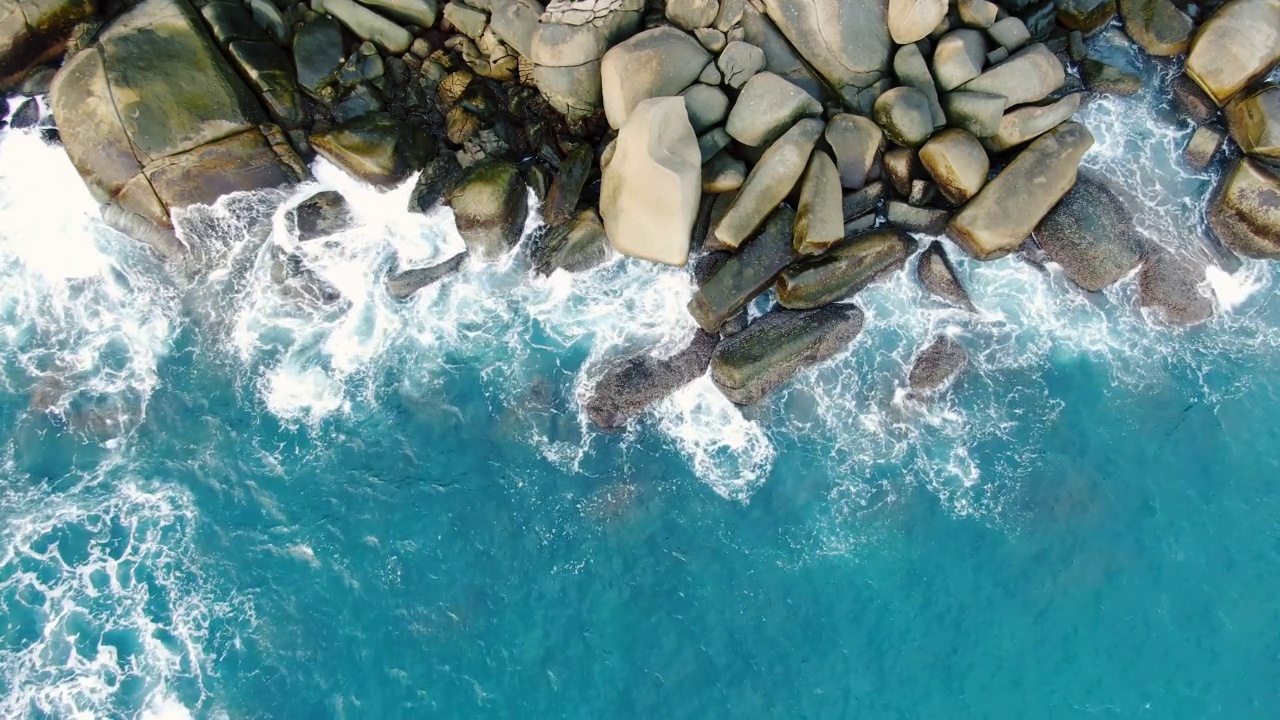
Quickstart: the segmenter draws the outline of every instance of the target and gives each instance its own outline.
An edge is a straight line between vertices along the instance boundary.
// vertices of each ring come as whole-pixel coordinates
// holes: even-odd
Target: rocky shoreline
[[[806,367],[837,354],[860,333],[865,317],[851,301],[861,289],[915,260],[915,277],[934,299],[973,313],[981,303],[960,284],[943,243],[913,237],[946,235],[960,250],[981,261],[1016,253],[1034,263],[1055,262],[1081,291],[1097,293],[1136,271],[1139,303],[1164,323],[1189,326],[1212,318],[1214,304],[1196,288],[1205,274],[1140,233],[1108,182],[1078,168],[1095,139],[1073,116],[1093,95],[1136,93],[1141,79],[1089,52],[1083,39],[1115,25],[1149,55],[1182,58],[1171,99],[1182,120],[1196,125],[1182,159],[1190,169],[1223,168],[1207,212],[1209,243],[1220,257],[1280,258],[1280,87],[1265,80],[1280,63],[1280,0],[1004,0],[552,0],[311,0],[0,0],[0,83],[10,96],[26,96],[7,120],[13,128],[38,127],[50,142],[61,142],[103,211],[103,219],[190,273],[199,262],[172,229],[170,211],[235,192],[292,185],[308,179],[308,162],[318,155],[372,186],[393,186],[418,172],[409,210],[451,208],[468,251],[434,267],[393,268],[386,281],[389,296],[402,300],[474,262],[494,262],[515,248],[529,215],[531,187],[545,224],[526,245],[534,273],[583,272],[619,254],[692,269],[697,290],[688,309],[700,328],[689,347],[662,360],[645,355],[620,361],[599,382],[584,411],[601,428],[617,427],[707,370],[717,387],[735,404],[754,404]],[[963,347],[940,335],[919,352],[906,384],[920,398],[945,388],[968,364]],[[343,196],[324,191],[303,202],[291,216],[301,243],[332,235],[351,221]],[[271,276],[313,302],[340,300],[297,256],[280,254]],[[772,290],[775,307],[749,321],[747,307]]]

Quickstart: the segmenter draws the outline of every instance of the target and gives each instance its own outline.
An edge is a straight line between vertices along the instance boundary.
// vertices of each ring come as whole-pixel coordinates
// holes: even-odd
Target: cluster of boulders
[[[987,260],[1015,253],[1033,263],[1054,262],[1081,289],[1098,292],[1138,269],[1140,302],[1171,324],[1191,324],[1211,317],[1213,304],[1196,290],[1203,273],[1137,232],[1123,200],[1101,177],[1078,171],[1094,137],[1071,117],[1092,95],[1136,93],[1142,79],[1088,50],[1084,38],[1117,24],[1145,53],[1186,56],[1184,72],[1173,81],[1174,105],[1197,125],[1184,156],[1191,169],[1230,162],[1209,208],[1209,225],[1226,250],[1251,257],[1280,257],[1280,87],[1263,82],[1280,60],[1280,0],[552,0],[309,0],[0,0],[0,84],[39,90],[63,55],[50,100],[62,142],[111,222],[178,259],[187,252],[170,228],[169,211],[231,192],[299,182],[316,154],[373,185],[394,185],[419,172],[409,209],[451,208],[468,252],[435,267],[392,268],[386,283],[391,296],[403,299],[465,265],[500,258],[517,244],[530,212],[531,187],[546,222],[527,245],[534,272],[584,271],[617,253],[680,267],[693,260],[697,290],[688,308],[701,329],[690,347],[667,360],[632,358],[606,373],[586,409],[597,425],[616,426],[709,367],[715,384],[735,403],[753,404],[800,370],[841,350],[862,328],[863,316],[849,298],[916,256],[916,277],[933,297],[967,312],[976,310],[938,240],[920,250],[914,235],[945,235],[974,259]],[[921,351],[907,382],[913,393],[926,394],[946,385],[966,363],[962,345],[942,335]],[[301,241],[331,236],[351,221],[341,197],[329,193],[307,200],[292,213]],[[296,254],[279,262],[282,283],[307,275]],[[749,322],[747,308],[770,291],[777,301]]]

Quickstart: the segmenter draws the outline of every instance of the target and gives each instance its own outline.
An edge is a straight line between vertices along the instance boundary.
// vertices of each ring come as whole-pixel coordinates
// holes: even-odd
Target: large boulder
[[[117,205],[125,212],[161,228],[171,227],[169,210],[193,204],[210,204],[226,193],[279,186],[299,181],[307,172],[276,128],[262,124],[268,120],[260,104],[210,40],[196,12],[184,0],[143,0],[103,28],[94,44],[70,58],[53,82],[51,100],[65,150],[98,201]],[[182,255],[184,247],[176,242],[156,249],[168,256]]]
[[[864,313],[854,305],[836,304],[812,310],[775,309],[753,322],[744,330],[721,341],[712,357],[711,372],[713,381],[727,398],[740,405],[754,404],[788,381],[800,370],[828,359],[848,345],[861,332]]]
[[[793,248],[792,236],[795,214],[784,206],[774,211],[759,234],[749,240],[704,282],[689,304],[690,313],[702,328],[709,332],[718,332],[724,323],[746,307],[753,299],[768,289],[780,273],[799,257]]]
[[[930,395],[950,385],[964,369],[968,361],[967,354],[963,347],[948,335],[938,335],[917,356],[908,375],[908,387],[913,394],[922,395]]]
[[[603,102],[601,87],[601,60],[609,48],[634,34],[640,28],[645,4],[644,0],[600,0],[591,11],[569,0],[554,0],[548,4],[533,33],[530,44],[529,58],[533,64],[533,78],[540,92],[553,107],[572,121],[585,119],[601,109]]]
[[[26,71],[61,54],[72,31],[76,25],[92,16],[97,10],[97,0],[0,0],[0,88],[7,88],[19,80]]]
[[[850,239],[822,256],[797,263],[782,272],[777,282],[778,302],[785,307],[795,309],[815,308],[850,297],[876,280],[902,268],[907,257],[915,251],[917,243],[903,232],[894,228],[884,228],[866,233]]]
[[[1087,35],[1091,34],[1107,26],[1116,15],[1116,0],[1055,0],[1058,22],[1069,29],[1079,31]]]
[[[544,6],[536,0],[507,0],[493,3],[489,27],[495,36],[522,56],[529,58],[533,42],[533,36],[537,28],[538,20],[545,10]]]
[[[482,261],[491,261],[501,256],[513,247],[520,239],[528,214],[527,189],[519,170],[513,163],[491,162],[474,166],[452,192],[448,204],[453,210],[458,231],[471,254]]]
[[[958,128],[949,128],[929,139],[919,151],[919,159],[945,198],[954,205],[962,205],[977,193],[986,182],[990,168],[990,162],[980,142],[970,134]]]
[[[1036,139],[956,214],[947,227],[947,235],[977,259],[984,260],[1000,257],[1014,250],[1028,237],[1039,222],[1075,183],[1080,159],[1093,144],[1094,138],[1083,125],[1068,121]]]
[[[715,228],[715,238],[724,248],[735,248],[755,232],[769,215],[791,192],[807,166],[809,157],[825,127],[821,120],[811,118],[800,121],[770,146],[750,173],[727,211]]]
[[[976,30],[966,28],[952,31],[939,39],[932,58],[934,76],[940,89],[950,91],[979,76],[986,61],[987,43],[984,34]]]
[[[1008,107],[1039,101],[1064,85],[1065,79],[1065,70],[1059,58],[1042,43],[1036,43],[1018,52],[999,64],[984,71],[981,75],[961,86],[966,91],[987,93],[1006,97]]]
[[[392,19],[423,28],[431,28],[437,19],[438,9],[436,0],[358,0],[361,4],[374,9]]]
[[[1230,135],[1244,153],[1272,161],[1280,161],[1280,86],[1270,84],[1238,93],[1223,110]]]
[[[948,8],[948,0],[889,0],[887,12],[887,25],[892,40],[899,45],[911,44],[928,36],[942,21],[946,16]]]
[[[322,10],[340,22],[359,38],[373,43],[386,52],[393,54],[401,54],[408,50],[413,38],[409,32],[394,22],[352,0],[312,0],[313,9]]]
[[[764,69],[779,75],[809,92],[816,97],[824,97],[825,84],[799,55],[776,25],[752,3],[744,0],[740,20],[745,42],[760,49],[764,55]],[[729,52],[731,45],[724,51]],[[726,71],[726,80],[730,77]],[[745,77],[740,81],[745,83]]]
[[[584,408],[588,418],[600,429],[614,429],[623,427],[630,419],[642,413],[651,406],[704,374],[707,369],[718,340],[714,334],[698,331],[687,347],[668,359],[660,359],[648,353],[629,358],[611,366],[596,384]]]
[[[1223,244],[1236,253],[1257,258],[1280,258],[1280,177],[1256,160],[1245,158],[1236,161],[1221,181],[1209,207],[1208,216],[1210,226]]]
[[[1192,41],[1185,65],[1185,71],[1219,106],[1224,105],[1239,91],[1253,82],[1266,76],[1280,61],[1280,6],[1280,0],[1234,0],[1225,4],[1202,25]]]
[[[1013,109],[1002,116],[995,134],[982,140],[985,147],[992,152],[1003,152],[1034,139],[1072,117],[1080,106],[1081,93],[1072,93],[1060,99],[1042,104],[1030,104]]]
[[[687,116],[683,99],[677,97],[662,97],[644,100],[631,111],[618,136],[613,157],[602,173],[600,212],[612,246],[621,254],[682,267],[687,261],[692,231],[701,195],[701,157],[696,138]]]
[[[888,34],[887,15],[888,0],[763,0],[768,15],[804,59],[848,102],[858,89],[871,86],[887,74],[893,45]]]
[[[1084,172],[1073,187],[1035,229],[1035,239],[1040,248],[1061,267],[1070,280],[1087,291],[1097,292],[1115,283],[1139,265],[1145,252],[1145,244],[1134,226],[1131,215],[1121,200],[1102,179]]]
[[[603,224],[594,208],[585,208],[571,219],[551,227],[532,251],[531,256],[535,272],[548,276],[556,270],[563,270],[570,273],[583,272],[604,263],[610,256],[607,236]]]
[[[348,229],[353,223],[352,213],[348,202],[339,192],[330,190],[316,193],[298,205],[291,214],[299,243],[333,235]]]
[[[1118,6],[1126,34],[1149,54],[1157,56],[1171,56],[1183,52],[1187,49],[1194,26],[1193,21],[1170,0],[1118,0]]]
[[[884,141],[883,132],[872,120],[861,116],[849,114],[837,114],[827,123],[824,136],[834,153],[842,187],[856,191],[865,186],[875,165]]]
[[[928,97],[920,91],[908,86],[900,86],[891,89],[884,93],[875,101],[873,111],[876,122],[890,141],[904,147],[917,147],[924,143],[934,130],[933,114]]]
[[[1193,325],[1209,320],[1213,315],[1213,301],[1200,289],[1205,278],[1204,267],[1178,257],[1167,251],[1159,248],[1151,248],[1144,261],[1138,276],[1139,290],[1138,305],[1153,312],[1156,320],[1170,325],[1183,326]]]
[[[822,105],[804,90],[775,74],[768,72],[760,72],[751,77],[746,83],[728,116],[725,128],[731,137],[746,145],[754,147],[765,146],[779,137],[801,119],[821,116]]]
[[[838,171],[827,153],[819,150],[812,153],[801,188],[794,233],[794,244],[796,251],[804,255],[815,255],[823,252],[843,238],[843,222],[842,197]]]
[[[412,139],[411,132],[401,122],[383,112],[371,112],[330,129],[312,134],[310,141],[317,153],[353,176],[374,186],[393,186],[406,178],[412,169],[401,145]]]
[[[934,240],[918,257],[916,268],[917,279],[934,296],[952,305],[971,312],[977,312],[968,293],[958,279],[955,270],[940,241]]]
[[[640,33],[608,50],[603,57],[601,71],[603,103],[607,119],[613,128],[621,128],[634,108],[643,100],[677,95],[696,81],[712,57],[692,36],[670,27],[660,27]]]

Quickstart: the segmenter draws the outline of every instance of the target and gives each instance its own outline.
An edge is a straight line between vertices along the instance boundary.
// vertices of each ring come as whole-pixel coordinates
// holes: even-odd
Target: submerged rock
[[[352,225],[351,209],[345,198],[338,191],[324,191],[315,194],[298,205],[292,213],[293,220],[296,228],[299,242],[304,242],[321,237],[332,235],[347,229]]]
[[[948,258],[941,242],[934,240],[919,256],[916,268],[917,279],[932,295],[952,305],[971,312],[977,312],[969,296],[957,277],[954,267]]]
[[[932,394],[951,384],[965,368],[968,362],[967,353],[961,345],[947,335],[938,335],[917,356],[908,375],[908,387],[913,394],[927,395]]]
[[[386,280],[386,285],[389,295],[395,300],[406,300],[420,290],[445,278],[459,271],[466,263],[468,256],[468,252],[462,252],[443,262],[429,267],[415,268],[396,272],[389,274]]]
[[[647,354],[632,357],[611,367],[596,384],[584,408],[588,418],[598,427],[604,429],[622,428],[631,418],[642,413],[651,406],[705,373],[717,344],[717,336],[698,330],[689,346],[669,359],[661,360]]]
[[[1223,177],[1209,205],[1208,214],[1209,225],[1225,246],[1234,252],[1250,257],[1275,259],[1280,257],[1280,177],[1255,159],[1243,158],[1236,161]]]
[[[453,153],[446,153],[428,162],[421,172],[411,193],[408,205],[408,211],[427,214],[444,203],[461,179],[463,171]]]
[[[1159,321],[1176,326],[1189,326],[1209,320],[1213,315],[1213,302],[1198,288],[1205,278],[1203,267],[1194,266],[1163,249],[1153,248],[1148,253],[1139,272],[1139,306],[1153,310]]]
[[[1145,246],[1128,210],[1103,180],[1088,173],[1081,175],[1075,185],[1049,213],[1035,230],[1035,241],[1076,285],[1088,291],[1097,292],[1113,284],[1138,266],[1145,252]]]
[[[738,405],[754,404],[792,378],[799,370],[826,360],[847,346],[863,328],[863,312],[852,304],[834,304],[812,310],[774,309],[749,325],[744,330],[723,340],[716,348],[711,361],[712,379],[724,395]]]
[[[514,164],[503,162],[491,162],[473,167],[451,194],[448,202],[454,213],[458,231],[471,253],[481,261],[491,261],[505,254],[519,241],[528,213],[527,190],[519,171]]]
[[[850,297],[876,280],[902,268],[906,258],[916,250],[916,242],[898,229],[884,228],[851,238],[820,257],[799,262],[783,271],[777,281],[778,302],[784,307],[795,309],[810,309]]]

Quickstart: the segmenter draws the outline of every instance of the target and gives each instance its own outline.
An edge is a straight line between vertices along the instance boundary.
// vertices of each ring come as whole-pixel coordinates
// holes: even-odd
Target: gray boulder
[[[948,119],[953,126],[962,129],[979,138],[994,136],[999,130],[1007,102],[1006,98],[1001,95],[977,92],[955,91],[945,94],[942,100]]]
[[[748,146],[757,147],[766,145],[779,137],[801,119],[820,116],[822,112],[821,104],[801,88],[772,73],[762,72],[750,77],[729,114],[725,129],[732,138]]]
[[[1081,97],[1080,93],[1074,93],[1043,105],[1035,104],[1021,106],[1003,115],[996,133],[991,137],[983,139],[983,144],[992,152],[1002,152],[1032,140],[1072,117],[1079,108]]]
[[[468,259],[468,253],[462,252],[443,262],[429,267],[415,268],[394,272],[388,275],[386,282],[388,293],[395,300],[406,300],[422,289],[460,271]]]
[[[594,208],[585,208],[571,219],[551,227],[531,252],[531,257],[535,272],[548,276],[557,269],[572,273],[587,271],[602,264],[610,258],[608,239],[602,222]]]
[[[914,395],[930,395],[950,385],[961,374],[968,362],[967,354],[961,345],[947,335],[937,335],[917,356],[908,375],[908,387]]]
[[[528,213],[527,190],[519,170],[514,164],[502,162],[481,163],[471,168],[450,195],[448,204],[453,210],[458,231],[472,256],[482,261],[491,261],[500,257],[516,245],[521,236]]]
[[[886,195],[886,187],[883,180],[875,180],[859,190],[845,195],[842,204],[842,214],[846,223],[862,217],[870,213],[874,215],[875,210]]]
[[[892,41],[900,45],[907,45],[927,37],[946,17],[948,6],[947,0],[889,0],[887,12],[887,25]]]
[[[610,367],[596,384],[584,408],[588,418],[600,429],[615,429],[623,427],[630,419],[642,413],[651,406],[705,373],[717,343],[717,336],[698,330],[689,346],[669,359],[661,360],[648,353],[629,358]]]
[[[325,12],[335,18],[359,38],[373,43],[386,52],[397,55],[402,54],[408,50],[414,37],[406,30],[393,22],[352,0],[311,0],[313,10]]]
[[[956,214],[947,227],[948,236],[963,247],[975,258],[985,260],[1003,256],[1020,246],[1039,222],[1075,183],[1080,159],[1093,143],[1093,137],[1083,125],[1068,121],[1036,139]]]
[[[1011,16],[1000,20],[987,29],[987,33],[997,44],[1011,54],[1026,45],[1031,39],[1031,34],[1023,20],[1015,16]]]
[[[893,65],[894,73],[902,84],[912,87],[925,95],[928,99],[932,114],[935,129],[946,125],[946,118],[939,100],[936,83],[920,50],[915,44],[902,46],[895,55]]]
[[[755,232],[769,215],[791,192],[807,166],[809,157],[825,126],[819,119],[805,119],[797,123],[767,149],[750,173],[725,215],[715,227],[715,238],[725,248],[735,248]]]
[[[900,86],[883,93],[874,103],[874,119],[889,140],[898,145],[906,147],[917,147],[924,143],[934,130],[933,116],[928,97],[919,91],[907,86]]]
[[[676,26],[691,32],[697,29],[712,27],[720,10],[718,0],[667,0],[665,10],[666,17]]]
[[[1126,34],[1149,54],[1157,56],[1172,56],[1186,51],[1194,28],[1194,22],[1170,0],[1118,0],[1118,8]]]
[[[804,260],[789,267],[780,274],[777,283],[778,302],[784,307],[795,309],[809,309],[823,306],[852,296],[878,279],[901,269],[907,257],[916,251],[916,242],[896,228],[884,228],[866,233],[850,239],[820,257]]]
[[[792,236],[795,214],[784,206],[773,212],[759,234],[749,240],[703,283],[688,305],[690,313],[704,330],[714,333],[726,322],[772,285],[778,274],[799,257],[793,246]]]
[[[438,10],[436,0],[357,0],[362,4],[394,20],[424,28],[429,28],[434,25],[438,15]]]
[[[717,194],[738,190],[745,180],[747,169],[744,162],[730,155],[726,152],[719,152],[704,164],[702,172],[702,189],[704,193]]]
[[[835,164],[825,152],[819,150],[812,153],[801,188],[794,233],[794,246],[797,252],[803,255],[815,255],[823,252],[843,238],[843,220],[841,186]]]
[[[1040,248],[1061,267],[1070,280],[1087,291],[1097,292],[1113,284],[1138,266],[1145,252],[1145,244],[1134,226],[1132,218],[1122,202],[1101,178],[1085,172],[1080,176],[1076,184],[1048,214],[1035,229],[1035,239]]]
[[[887,17],[888,0],[763,0],[768,15],[799,53],[847,101],[857,89],[869,87],[887,74],[893,45],[888,34]]]
[[[757,9],[755,4],[744,0],[741,24],[744,41],[762,50],[765,57],[765,69],[781,76],[806,90],[816,97],[824,97],[826,85],[801,57],[783,34],[766,15]]]
[[[846,189],[856,190],[865,186],[883,145],[883,133],[873,121],[861,116],[849,114],[838,114],[829,121],[825,130],[825,139],[834,152],[841,184]]]
[[[692,36],[669,27],[660,27],[640,33],[610,49],[603,57],[601,71],[603,103],[607,119],[613,128],[621,128],[634,108],[642,101],[652,98],[675,96],[694,83],[712,58]]]
[[[700,83],[696,83],[679,94],[684,99],[688,116],[695,133],[702,133],[723,122],[728,114],[730,101],[727,95],[720,88]]]
[[[959,29],[948,33],[939,39],[933,55],[933,74],[940,89],[950,91],[979,76],[982,72],[986,60],[987,44],[985,37],[981,32],[971,29]]]
[[[1204,279],[1204,267],[1192,265],[1188,260],[1176,257],[1167,251],[1159,248],[1150,248],[1139,273],[1139,305],[1153,312],[1157,320],[1169,325],[1188,326],[1204,322],[1213,317],[1213,303],[1199,288]]]
[[[538,20],[544,11],[544,6],[536,0],[506,0],[494,3],[491,9],[489,28],[498,39],[526,58],[530,57],[533,43],[533,36],[537,28]]]
[[[1003,62],[986,70],[981,75],[961,86],[964,90],[1005,96],[1008,107],[1042,100],[1065,83],[1065,71],[1061,62],[1043,43],[1036,43],[1018,52]]]
[[[1275,29],[1280,26],[1280,0],[1235,0],[1225,4],[1205,21],[1191,43],[1184,70],[1218,106],[1224,105],[1240,90],[1267,75],[1280,61],[1280,42]]]
[[[742,41],[735,41],[729,43],[720,54],[716,63],[723,77],[724,84],[734,89],[740,89],[755,75],[765,67],[766,59],[764,51],[758,47]]]
[[[862,330],[863,314],[855,305],[837,304],[811,310],[775,309],[753,322],[744,330],[721,341],[714,352],[711,362],[711,372],[714,383],[729,400],[741,405],[754,404],[785,383],[801,370],[830,358],[848,345]]]
[[[961,22],[964,26],[979,29],[989,28],[997,19],[1001,8],[995,3],[984,0],[958,0],[957,5],[958,15]]]
[[[954,306],[972,312],[977,312],[968,293],[960,282],[941,242],[934,240],[919,256],[916,267],[917,279],[932,295]]]
[[[1232,251],[1249,257],[1275,259],[1280,257],[1280,176],[1256,160],[1244,157],[1236,161],[1223,177],[1209,205],[1208,214],[1209,225],[1220,240]]]

